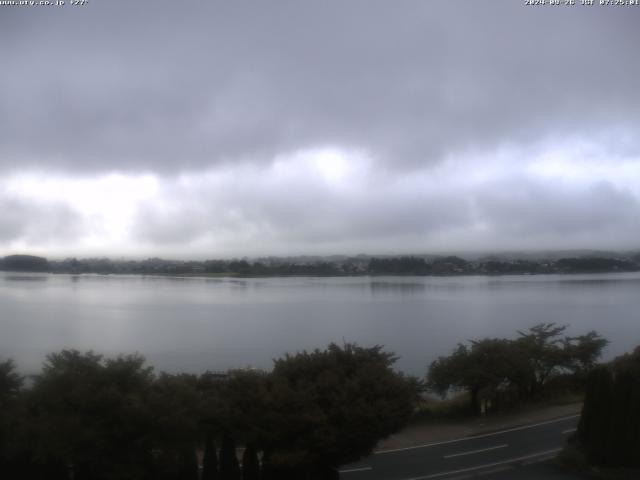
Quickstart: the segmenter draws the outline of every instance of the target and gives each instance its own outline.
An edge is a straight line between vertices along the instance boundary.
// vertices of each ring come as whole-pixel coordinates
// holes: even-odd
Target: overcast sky
[[[0,254],[29,252],[51,256],[168,256],[188,258],[298,254],[416,253],[580,248],[637,249],[640,241],[640,7],[525,6],[523,1],[490,2],[380,1],[214,1],[210,0],[146,1],[90,0],[87,6],[0,6]]]

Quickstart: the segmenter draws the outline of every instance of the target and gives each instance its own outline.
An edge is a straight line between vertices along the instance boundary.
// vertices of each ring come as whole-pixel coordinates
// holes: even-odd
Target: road
[[[553,457],[564,445],[568,436],[575,430],[580,415],[572,415],[567,417],[470,437],[404,448],[379,451],[356,463],[341,467],[339,477],[343,480],[413,480],[446,479],[471,476],[475,474],[496,472],[495,478],[501,478],[498,473],[514,466],[528,465]],[[515,472],[511,478],[518,478]]]

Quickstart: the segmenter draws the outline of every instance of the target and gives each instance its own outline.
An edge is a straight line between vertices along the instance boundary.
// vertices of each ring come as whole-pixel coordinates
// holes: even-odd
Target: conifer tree
[[[205,446],[203,460],[203,465],[202,480],[218,480],[218,461],[215,443],[211,434],[207,434],[205,441]]]
[[[243,454],[242,467],[242,480],[260,480],[260,467],[256,448],[252,445],[248,445],[245,449]]]
[[[578,429],[578,439],[587,456],[589,463],[596,465],[623,467],[640,467],[640,348],[639,346],[632,354],[623,355],[614,360],[610,365],[597,367],[589,374],[583,410]]]
[[[610,371],[607,367],[603,366],[594,369],[589,376],[583,409],[578,429],[578,436],[585,447],[590,463],[601,464],[606,463],[606,452],[608,448],[608,435],[611,417],[613,379]]]
[[[181,453],[181,471],[179,476],[181,480],[198,480],[198,462],[195,450],[192,448],[185,448]]]
[[[220,454],[220,480],[240,480],[241,478],[239,463],[237,459],[235,442],[229,435],[225,435],[223,438]]]

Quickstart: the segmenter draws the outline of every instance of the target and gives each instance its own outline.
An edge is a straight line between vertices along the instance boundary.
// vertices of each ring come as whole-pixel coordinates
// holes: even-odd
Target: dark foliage
[[[330,276],[353,275],[446,275],[469,274],[498,275],[552,273],[579,273],[633,271],[640,270],[640,255],[613,254],[609,257],[587,256],[555,259],[523,259],[493,256],[471,262],[456,256],[428,256],[369,257],[362,255],[351,257],[340,256],[330,257],[271,257],[254,261],[243,259],[226,260],[214,259],[202,261],[153,258],[142,260],[116,260],[105,258],[68,258],[64,260],[51,260],[29,255],[13,255],[0,259],[0,270],[81,274],[86,273],[109,274],[113,273],[187,275],[274,276]]]
[[[251,480],[261,478],[259,451],[269,462],[264,477],[277,471],[277,478],[316,479],[335,478],[334,467],[369,453],[377,441],[403,426],[413,409],[416,392],[415,383],[390,370],[395,357],[378,347],[367,349],[348,344],[343,347],[331,344],[327,350],[301,353],[276,360],[272,373],[244,370],[220,374],[186,375],[154,374],[142,357],[136,355],[108,358],[89,352],[66,350],[48,356],[40,374],[34,377],[32,386],[25,388],[11,361],[0,363],[0,472],[5,476],[30,480],[173,480],[195,480],[199,477],[197,451],[204,450],[202,479]],[[237,458],[236,440],[244,449],[242,474]],[[216,457],[215,441],[221,441],[222,448]]]
[[[439,358],[430,365],[427,377],[427,384],[432,391],[445,395],[453,389],[463,389],[469,393],[471,412],[480,412],[480,399],[490,400],[495,404],[513,403],[519,399],[525,400],[534,399],[544,395],[550,379],[561,380],[567,388],[583,388],[587,373],[593,368],[603,349],[608,342],[593,331],[579,337],[561,337],[567,327],[542,323],[531,328],[526,332],[520,332],[517,339],[487,339],[471,341],[469,345],[459,344],[451,355]],[[556,389],[559,382],[555,382]]]
[[[423,258],[409,257],[400,257],[398,258],[385,258],[381,259],[377,258],[372,258],[369,263],[369,272],[373,274],[416,275],[424,275],[430,273],[430,269],[427,263]]]
[[[46,258],[29,255],[11,255],[0,259],[0,270],[36,272],[47,272],[49,269],[49,264]]]
[[[596,465],[640,468],[640,346],[633,353],[619,357],[609,365],[595,368],[589,375],[585,401],[577,433],[578,444],[585,452],[590,463]]]
[[[260,480],[260,467],[257,450],[254,445],[250,444],[246,446],[246,447],[243,453],[242,462],[242,480]]]
[[[18,402],[20,393],[23,383],[23,378],[15,372],[15,364],[10,360],[0,362],[0,465],[5,473],[18,471],[18,465],[12,459],[16,454],[16,438],[19,432],[19,425],[16,421],[19,417],[21,407]]]
[[[136,356],[130,356],[107,360],[90,352],[83,354],[76,351],[64,351],[57,354],[49,355],[42,372],[35,380],[33,388],[29,393],[30,425],[33,435],[39,440],[32,448],[34,461],[44,457],[50,463],[70,465],[77,479],[108,479],[119,476],[119,472],[126,471],[140,479],[147,478],[153,444],[153,418],[149,412],[147,398],[153,377],[150,368],[144,366],[144,359]]]
[[[240,480],[241,476],[240,468],[236,453],[236,445],[234,440],[228,435],[224,435],[220,452],[220,480]]]
[[[378,441],[400,429],[412,414],[417,394],[414,384],[390,368],[395,360],[393,354],[383,352],[381,347],[363,348],[350,344],[341,347],[332,343],[326,350],[300,353],[276,360],[271,378],[270,415],[265,420],[274,434],[264,446],[272,465],[295,465],[318,469],[333,467],[350,462],[370,453]]]
[[[556,265],[559,270],[576,273],[590,273],[599,272],[622,271],[632,271],[637,270],[637,263],[627,260],[620,260],[611,258],[593,257],[588,257],[584,258],[564,258],[557,261]]]
[[[218,461],[217,454],[213,437],[209,432],[206,436],[203,457],[202,480],[218,480],[219,477],[218,472]]]

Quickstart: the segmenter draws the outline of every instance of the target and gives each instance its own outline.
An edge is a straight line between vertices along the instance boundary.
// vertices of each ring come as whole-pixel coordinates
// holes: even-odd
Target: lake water
[[[31,274],[0,272],[0,358],[13,358],[24,373],[36,372],[47,354],[65,348],[88,349],[107,354],[141,352],[158,370],[198,372],[248,366],[270,368],[272,359],[286,352],[324,347],[330,342],[352,341],[364,346],[380,344],[401,356],[396,368],[423,376],[429,362],[439,355],[448,354],[457,342],[491,336],[509,337],[541,321],[570,325],[569,334],[580,334],[595,329],[611,341],[604,358],[609,359],[640,344],[640,273],[482,277],[379,277],[227,279],[120,276]]]

